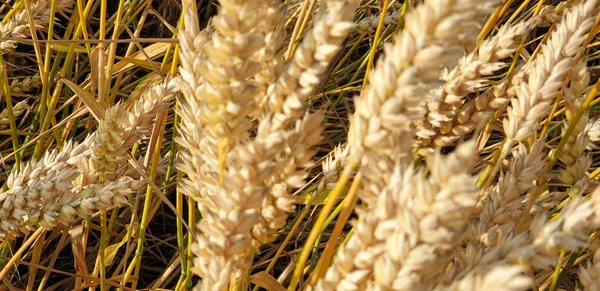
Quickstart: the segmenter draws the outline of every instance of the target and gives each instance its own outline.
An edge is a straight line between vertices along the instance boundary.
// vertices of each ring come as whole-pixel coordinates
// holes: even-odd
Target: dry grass
[[[596,189],[599,170],[600,122],[597,117],[600,82],[600,3],[596,0],[543,1],[407,0],[169,0],[165,1],[49,0],[0,0],[0,227],[0,290],[443,290],[600,290],[600,189]]]

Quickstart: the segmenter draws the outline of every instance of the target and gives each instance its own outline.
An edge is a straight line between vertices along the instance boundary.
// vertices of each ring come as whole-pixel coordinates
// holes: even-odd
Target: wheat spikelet
[[[588,238],[588,231],[598,226],[598,193],[594,193],[591,198],[585,201],[579,197],[571,200],[565,205],[557,219],[549,220],[545,213],[533,219],[528,231],[517,234],[512,230],[498,234],[497,244],[476,254],[471,254],[477,258],[470,264],[465,272],[458,274],[455,278],[489,273],[495,266],[518,263],[539,270],[551,270],[557,260],[558,250],[575,251],[584,246]]]
[[[38,227],[42,227],[48,230],[59,224],[70,225],[75,221],[74,213],[81,217],[86,217],[96,211],[107,211],[115,207],[123,206],[127,201],[126,197],[144,185],[139,181],[127,176],[122,177],[96,184],[97,178],[82,180],[82,176],[86,176],[95,173],[85,166],[91,158],[91,148],[95,135],[93,134],[80,144],[68,142],[60,151],[54,150],[44,155],[42,159],[27,163],[20,169],[10,174],[7,183],[7,190],[0,194],[0,203],[2,203],[0,210],[0,241],[13,238],[25,234]]]
[[[196,270],[203,277],[202,288],[220,289],[228,283],[230,276],[238,277],[250,267],[252,256],[257,252],[259,244],[271,241],[273,233],[285,225],[288,213],[292,210],[295,200],[287,191],[287,185],[275,184],[269,187],[270,180],[286,174],[276,172],[276,163],[273,148],[282,147],[271,140],[266,144],[259,139],[234,150],[228,160],[227,171],[224,175],[224,183],[219,185],[217,195],[205,196],[200,199],[198,205],[203,217],[198,226],[200,232],[197,236],[198,243],[194,248]],[[322,116],[309,116],[299,123],[313,124],[304,128],[319,127]],[[319,139],[320,130],[308,131],[300,135],[308,135],[307,140],[309,144]],[[276,142],[285,143],[285,135]],[[263,186],[263,181],[267,182],[267,187]],[[186,183],[183,187],[193,187]],[[295,131],[287,134],[296,135]],[[290,183],[285,179],[282,183]]]
[[[519,217],[524,197],[522,195],[530,190],[535,186],[534,181],[538,179],[546,162],[546,156],[543,150],[544,140],[535,143],[529,150],[521,143],[513,153],[513,157],[506,173],[502,175],[496,186],[481,201],[479,217],[470,222],[470,241],[477,243],[483,243],[488,246],[496,244],[495,240],[498,233],[505,233],[514,227],[515,220]]]
[[[274,83],[280,74],[284,64],[283,52],[281,47],[285,38],[284,24],[285,16],[281,8],[278,7],[278,1],[270,1],[272,2],[267,8],[257,28],[264,40],[264,46],[256,52],[253,58],[261,67],[254,77],[254,84],[259,92],[255,95],[257,104],[264,104],[264,100],[267,95],[267,91],[270,85]],[[261,114],[257,110],[256,115]]]
[[[202,49],[207,41],[206,34],[198,33],[199,29],[198,20],[194,10],[194,6],[190,7],[189,1],[183,1],[185,14],[185,29],[180,29],[178,36],[181,44],[181,64],[179,70],[181,74],[181,85],[182,97],[177,101],[180,105],[178,113],[183,120],[179,126],[180,136],[176,141],[186,150],[179,152],[178,168],[181,172],[186,173],[190,181],[196,182],[189,187],[181,185],[179,189],[186,195],[199,199],[202,195],[203,189],[208,185],[213,185],[218,179],[216,169],[218,162],[217,153],[203,150],[207,149],[202,127],[203,121],[199,113],[203,102],[200,95],[203,78],[201,66],[205,56]]]
[[[371,15],[360,20],[355,28],[360,32],[368,31],[369,32],[375,32],[376,28],[379,24],[380,15]],[[392,11],[385,15],[383,21],[383,25],[391,25],[396,24],[400,16],[400,12],[396,11]]]
[[[155,118],[157,114],[165,110],[169,107],[169,104],[174,98],[179,89],[180,77],[175,77],[151,86],[137,99],[127,117],[127,119],[124,125],[126,130],[126,144],[132,144],[142,137],[148,136],[153,126],[152,122]]]
[[[460,60],[459,65],[447,74],[444,85],[441,89],[441,100],[428,103],[426,119],[420,128],[417,134],[421,146],[429,146],[432,142],[439,146],[447,146],[460,137],[470,133],[478,124],[487,119],[494,111],[508,103],[508,99],[497,90],[489,90],[471,100],[466,100],[468,95],[480,91],[488,86],[485,77],[493,75],[499,70],[507,66],[505,62],[499,61],[513,55],[519,44],[519,40],[539,22],[539,18],[533,18],[525,22],[520,22],[511,26],[507,24],[501,27],[495,37],[486,39],[479,47],[477,51],[471,53]]]
[[[23,5],[21,5],[18,11],[6,22],[3,21],[0,25],[0,39],[5,38],[25,38],[30,35],[30,29],[28,19],[27,12]],[[32,2],[30,5],[35,26],[34,30],[45,26],[49,23],[50,10],[51,6],[50,0],[38,0]],[[73,0],[56,0],[56,12],[63,12],[68,10],[73,6],[74,2]],[[17,46],[17,41],[13,40],[8,40],[4,41],[0,41],[0,48],[4,53],[12,51]]]
[[[579,275],[579,279],[583,286],[585,291],[595,291],[600,290],[600,252],[596,251],[592,261],[587,263],[589,264],[585,267],[581,267]]]
[[[331,190],[335,187],[335,183],[338,179],[339,175],[348,162],[350,149],[348,145],[338,145],[332,150],[322,163],[323,176],[322,176],[321,180],[317,183],[317,187],[316,191],[319,192],[326,190]]]
[[[514,291],[523,290],[528,290],[532,283],[532,280],[522,274],[525,270],[521,267],[517,266],[508,266],[502,265],[495,267],[486,274],[472,274],[460,280],[454,282],[449,286],[439,286],[436,290],[472,291],[483,290]]]
[[[570,187],[567,193],[571,196],[576,196],[583,193],[588,187],[589,179],[586,173],[591,166],[592,161],[590,155],[585,153],[587,147],[590,142],[587,131],[591,125],[589,115],[586,111],[581,117],[574,129],[558,159],[565,167],[560,169],[558,178],[561,182]],[[589,80],[589,76],[586,65],[584,61],[580,61],[575,67],[571,75],[571,80],[569,85],[564,92],[564,98],[566,106],[566,114],[567,122],[563,128],[563,136],[577,112],[582,105]]]
[[[12,83],[10,85],[11,91],[11,95],[20,94],[39,88],[41,85],[41,81],[40,76],[41,75],[37,74],[36,75],[27,77],[20,81],[16,79],[14,79]]]
[[[314,28],[310,31],[296,51],[292,59],[287,65],[275,83],[269,88],[266,99],[268,109],[263,109],[270,115],[270,127],[262,127],[270,131],[264,134],[287,128],[304,114],[304,99],[312,94],[321,81],[322,76],[331,61],[335,56],[350,29],[354,26],[351,22],[357,1],[353,0],[327,0],[327,6],[328,12],[315,22]]]
[[[581,47],[585,38],[584,34],[589,30],[593,23],[597,0],[588,0],[576,5],[566,15],[551,35],[548,43],[543,46],[543,52],[536,57],[528,73],[527,82],[522,82],[516,91],[517,97],[511,100],[511,105],[508,109],[508,117],[502,122],[507,139],[505,151],[511,146],[513,141],[521,141],[532,135],[538,127],[541,119],[548,113],[550,101],[559,95],[559,90],[563,85],[563,80],[574,64],[575,57],[581,53]]]
[[[285,110],[277,111],[265,106],[259,117],[258,131],[254,139],[247,138],[247,115],[257,106],[250,103],[239,104],[240,110],[235,112],[241,122],[231,123],[231,129],[240,132],[221,137],[210,132],[215,123],[199,115],[198,109],[215,100],[206,98],[203,87],[211,85],[216,79],[211,75],[209,80],[203,68],[195,65],[213,52],[210,48],[205,51],[194,48],[193,43],[207,46],[214,45],[202,36],[197,36],[197,21],[192,14],[188,14],[186,28],[181,34],[182,47],[189,48],[189,52],[182,52],[183,99],[181,113],[183,124],[178,143],[188,150],[181,154],[180,170],[189,175],[180,186],[182,192],[196,199],[203,218],[198,227],[198,244],[194,246],[195,260],[195,270],[203,279],[201,287],[211,290],[221,290],[229,284],[230,280],[243,282],[243,272],[249,268],[251,260],[259,245],[273,239],[273,234],[285,225],[288,213],[293,210],[295,199],[290,193],[291,189],[301,187],[307,174],[303,168],[310,164],[314,151],[308,150],[320,140],[322,113],[302,117],[299,113],[305,113],[304,99],[307,95],[277,93],[281,98],[269,101],[269,106],[289,107],[292,103],[295,111]],[[344,1],[329,1],[330,12],[316,22],[312,33],[304,41],[297,54],[310,55],[310,60],[295,58],[278,79],[289,80],[290,73],[301,73],[301,84],[307,77],[318,78],[339,46],[350,26],[347,22],[340,23],[340,19],[346,20],[352,17],[353,8]],[[245,88],[249,91],[243,102],[254,102],[250,98],[257,95],[249,78],[255,76],[255,82],[261,82],[261,73],[253,70],[250,75],[251,57],[262,58],[266,52],[257,49],[261,47],[267,51],[278,45],[275,41],[274,46],[256,46],[258,54],[253,56],[245,51],[244,67],[237,64],[232,72],[249,84]],[[261,14],[259,4],[246,3],[258,11],[253,16],[258,22]],[[229,11],[221,10],[223,18],[236,16]],[[251,30],[250,39],[260,34],[260,30]],[[227,152],[224,159],[219,159],[225,147]],[[224,147],[219,139],[226,143]]]
[[[56,218],[61,224],[68,225],[73,223],[73,218],[71,214],[76,214],[81,217],[86,217],[98,211],[108,211],[113,208],[123,206],[127,204],[127,198],[135,191],[139,190],[144,183],[126,176],[115,180],[91,185],[78,193],[70,199],[63,202],[63,208],[61,210],[65,217]]]
[[[74,221],[73,213],[84,216],[98,210],[106,210],[123,205],[126,196],[139,188],[140,182],[128,176],[120,177],[113,175],[119,165],[118,160],[127,158],[127,152],[150,128],[151,122],[158,111],[175,95],[176,79],[168,83],[154,86],[136,103],[132,112],[125,112],[122,106],[118,104],[107,110],[104,120],[100,122],[98,129],[79,144],[69,142],[59,151],[55,150],[46,154],[41,160],[29,162],[18,171],[12,172],[8,179],[7,190],[1,194],[2,207],[0,214],[2,218],[0,238],[11,238],[27,232],[33,227],[41,226],[49,230],[59,223],[67,225]],[[105,181],[97,185],[99,178]]]
[[[253,58],[253,55],[264,46],[264,40],[260,32],[256,28],[261,23],[263,12],[269,8],[269,1],[251,0],[247,1],[224,0],[219,2],[221,6],[217,15],[212,22],[215,29],[202,49],[207,56],[194,74],[202,74],[203,82],[197,89],[198,98],[202,99],[199,116],[202,120],[204,134],[211,151],[223,156],[234,148],[245,136],[250,126],[248,115],[256,109],[255,96],[258,91],[249,79],[258,73],[260,66]]]
[[[278,78],[275,84],[270,87],[266,97],[267,107],[263,108],[263,112],[255,141],[256,147],[265,147],[264,160],[275,159],[273,173],[266,183],[270,190],[264,198],[261,212],[265,226],[255,228],[254,232],[260,240],[268,241],[271,234],[284,226],[287,216],[293,209],[295,198],[291,196],[292,189],[301,187],[309,173],[304,169],[310,165],[315,151],[311,149],[319,142],[322,129],[320,125],[324,115],[323,112],[306,116],[305,100],[316,88],[330,62],[337,52],[350,29],[354,25],[350,22],[357,1],[340,0],[342,1],[327,1],[327,12],[316,20],[313,28],[305,38],[290,62]],[[305,114],[303,119],[301,114]]]
[[[25,164],[17,171],[13,171],[9,176],[7,182],[7,190],[0,195],[2,206],[0,210],[0,240],[17,236],[23,233],[28,233],[35,225],[50,225],[53,217],[43,215],[42,208],[55,203],[65,193],[69,192],[74,186],[70,183],[80,174],[76,164],[89,155],[89,147],[87,142],[81,144],[67,143],[61,151],[54,150],[44,155],[42,159]]]
[[[351,120],[349,142],[353,155],[357,158],[364,154],[361,162],[366,186],[369,193],[363,193],[361,198],[369,202],[369,196],[376,196],[385,185],[378,182],[380,173],[391,171],[395,160],[404,159],[406,164],[412,159],[410,152],[415,132],[413,125],[421,122],[425,113],[420,105],[428,98],[435,98],[430,92],[440,81],[440,70],[453,64],[462,53],[462,44],[472,42],[478,23],[490,9],[492,1],[486,1],[477,7],[473,1],[428,1],[406,16],[407,20],[403,33],[397,37],[394,45],[385,46],[385,58],[379,61],[376,67],[369,76],[369,83],[362,97],[356,99],[356,111]],[[459,32],[456,28],[464,25],[466,29]]]
[[[29,109],[29,105],[28,105],[27,101],[21,101],[20,103],[14,104],[12,109],[15,118],[19,117],[22,114]],[[9,121],[10,121],[8,116],[9,112],[8,111],[8,107],[0,112],[0,130],[5,128],[9,126]]]
[[[185,27],[180,33],[182,58],[180,71],[182,75],[182,91],[185,97],[181,102],[180,114],[182,117],[181,136],[178,142],[189,151],[182,153],[180,169],[200,184],[203,191],[216,191],[225,161],[229,152],[236,148],[240,140],[246,140],[250,124],[248,115],[259,110],[256,102],[258,91],[251,79],[259,73],[260,67],[256,59],[267,50],[263,37],[270,24],[276,25],[277,15],[273,15],[267,20],[263,19],[265,11],[276,14],[276,2],[257,1],[222,1],[220,10],[213,22],[216,30],[212,35],[200,31],[195,8],[189,1],[183,1],[186,8]],[[183,192],[195,198],[201,195],[197,192]],[[196,177],[195,173],[203,173]]]
[[[91,144],[93,165],[96,171],[103,177],[106,172],[111,172],[115,170],[117,166],[117,158],[121,157],[123,136],[124,128],[121,126],[125,119],[125,112],[121,105],[118,104],[106,110],[104,118],[99,124],[98,128],[94,135],[94,140]]]
[[[269,3],[258,1],[221,1],[221,8],[214,23],[217,31],[210,38],[200,32],[194,5],[187,1],[183,1],[186,8],[185,27],[180,33],[182,52],[181,70],[183,99],[180,113],[182,117],[181,134],[177,141],[186,151],[180,153],[179,170],[187,174],[188,178],[183,180],[179,187],[183,194],[196,198],[203,218],[198,227],[197,242],[193,247],[196,256],[194,271],[203,278],[200,286],[207,290],[221,290],[226,288],[231,280],[237,280],[248,267],[251,259],[257,248],[257,242],[253,240],[251,229],[260,222],[259,208],[266,190],[259,185],[266,177],[257,176],[263,168],[257,163],[248,165],[238,160],[243,158],[260,159],[262,152],[256,152],[253,146],[238,148],[239,140],[247,140],[247,131],[250,125],[248,115],[257,110],[256,99],[257,90],[250,79],[259,71],[258,63],[253,59],[254,53],[264,47],[261,31],[255,28],[262,20],[263,11],[269,8]],[[236,152],[251,151],[251,156],[238,156]]]
[[[513,157],[506,172],[500,178],[497,185],[493,186],[481,200],[475,213],[470,220],[464,246],[459,249],[455,257],[455,262],[449,274],[457,274],[473,266],[480,264],[489,249],[496,247],[501,248],[501,244],[506,240],[506,235],[513,231],[516,221],[521,215],[523,204],[529,197],[525,194],[535,187],[534,181],[538,179],[546,162],[546,155],[543,149],[545,142],[540,139],[529,150],[522,144],[512,153]],[[547,195],[543,198],[552,197]]]
[[[459,242],[469,217],[468,213],[476,204],[477,191],[474,178],[468,174],[469,167],[473,159],[473,143],[459,146],[455,152],[444,158],[438,153],[429,162],[431,176],[427,178],[421,171],[403,170],[398,163],[393,172],[387,175],[387,186],[371,207],[361,212],[359,220],[352,237],[337,253],[333,264],[328,270],[325,278],[319,282],[318,290],[403,290],[425,290],[439,280],[445,265]]]
[[[103,178],[106,173],[114,172],[118,167],[123,165],[124,161],[128,158],[127,151],[144,136],[148,136],[152,127],[152,122],[158,113],[168,107],[169,102],[175,95],[177,86],[179,79],[175,78],[169,81],[149,87],[135,103],[131,112],[126,112],[122,105],[118,104],[106,110],[104,118],[99,124],[98,128],[94,134],[94,140],[91,145],[92,153],[91,157],[95,171]]]

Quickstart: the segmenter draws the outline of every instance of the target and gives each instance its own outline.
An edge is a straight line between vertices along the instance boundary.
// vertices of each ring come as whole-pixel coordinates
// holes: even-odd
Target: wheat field
[[[321,290],[476,290],[600,290],[600,69],[600,0],[0,0],[0,290]]]

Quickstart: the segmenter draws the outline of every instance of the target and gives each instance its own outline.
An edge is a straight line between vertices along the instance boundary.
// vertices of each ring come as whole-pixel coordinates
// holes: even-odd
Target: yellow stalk
[[[384,0],[383,5],[381,9],[379,20],[375,34],[372,47],[370,49],[368,56],[368,61],[367,66],[365,70],[365,74],[362,87],[366,87],[368,80],[368,75],[370,70],[373,65],[375,54],[379,43],[379,39],[381,35],[383,26],[388,8],[389,8],[389,0]]]
[[[26,290],[29,291],[33,290],[34,285],[37,271],[37,266],[39,263],[45,241],[46,232],[43,232],[35,243],[33,247],[32,257],[30,263],[33,264],[29,266],[27,287]]]
[[[3,55],[0,50],[0,85],[4,94],[3,94],[6,98],[7,109],[9,121],[9,125],[11,136],[12,143],[14,152],[17,152],[19,148],[19,142],[16,129],[16,125],[12,102],[11,91],[10,84],[9,84]],[[19,169],[21,161],[19,156],[21,155],[15,154],[15,169]],[[0,98],[1,99],[2,94]]]
[[[303,4],[299,15],[295,26],[291,36],[289,45],[287,50],[285,54],[285,58],[288,59],[293,55],[293,49],[298,37],[298,33],[300,29],[301,24],[305,16],[308,5],[307,5],[310,0],[305,0]]]
[[[334,250],[337,244],[337,240],[346,224],[349,217],[352,213],[358,199],[357,194],[357,190],[360,184],[361,178],[362,177],[359,171],[355,176],[355,177],[348,193],[341,204],[343,207],[336,222],[335,226],[328,242],[314,271],[309,284],[311,285],[315,285],[319,279],[325,276],[327,269],[326,264],[329,264],[334,254]]]
[[[145,235],[150,219],[151,204],[153,195],[153,189],[149,184],[146,190],[141,221],[138,232],[138,242],[134,257],[123,275],[121,282],[121,285],[125,285],[129,280],[133,271],[136,270],[136,273],[139,273],[141,258],[143,254]],[[168,111],[163,111],[158,117],[153,132],[153,136],[157,137],[153,148],[152,159],[152,164],[150,171],[149,180],[154,181],[156,177],[157,169],[160,158],[162,144],[164,137],[164,133]],[[137,280],[134,280],[131,288],[136,289]]]
[[[39,227],[34,233],[29,236],[29,237],[13,255],[0,272],[0,280],[2,280],[11,269],[16,262],[19,261],[24,252],[29,249],[29,248],[45,230],[41,227]]]
[[[312,247],[320,235],[325,221],[329,215],[337,201],[344,187],[348,182],[354,169],[357,165],[357,160],[350,160],[339,179],[334,188],[330,193],[305,243],[302,249],[288,289],[291,291],[295,291],[300,278],[304,276],[304,268],[312,250]]]

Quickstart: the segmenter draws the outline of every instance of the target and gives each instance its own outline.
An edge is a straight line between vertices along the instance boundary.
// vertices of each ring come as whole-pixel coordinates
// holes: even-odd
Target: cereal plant
[[[3,0],[0,9],[0,290],[475,290],[600,290],[600,119],[600,0],[167,0]]]

